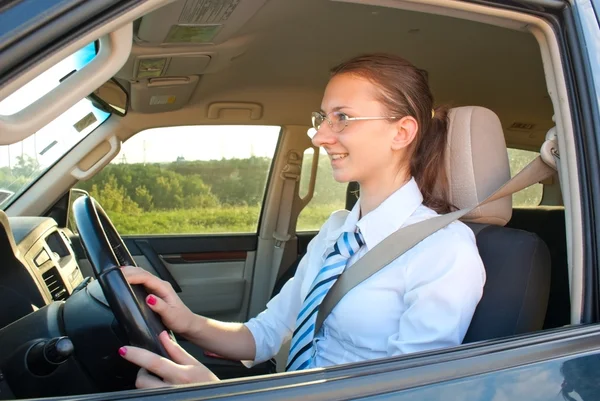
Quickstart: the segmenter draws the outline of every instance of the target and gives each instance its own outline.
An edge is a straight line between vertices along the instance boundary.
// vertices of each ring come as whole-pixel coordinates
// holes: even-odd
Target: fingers
[[[155,388],[168,386],[168,384],[156,377],[149,374],[147,370],[142,367],[138,372],[135,384],[136,388],[140,389],[147,388]]]
[[[161,340],[165,346],[169,346],[170,350],[170,355],[172,351],[178,359],[187,361],[191,360],[195,364],[176,363],[146,350],[132,346],[122,347],[119,350],[119,354],[125,359],[141,367],[136,380],[136,386],[140,388],[158,387],[171,384],[186,384],[219,381],[219,378],[206,367],[194,359],[182,349],[169,339],[169,345],[164,337],[168,335],[164,331],[161,335]],[[164,380],[152,376],[150,372],[156,375]]]
[[[119,353],[123,358],[136,365],[147,370],[162,378],[166,381],[172,383],[181,383],[181,377],[180,366],[165,358],[141,348],[130,346],[119,348]]]
[[[168,310],[169,306],[164,300],[153,294],[151,294],[147,296],[145,300],[146,304],[150,307],[150,309],[157,313],[162,317],[164,313]]]
[[[146,287],[147,291],[156,295],[161,298],[165,298],[173,295],[174,291],[169,283],[162,280],[141,268],[137,267],[126,266],[126,267],[120,268],[129,284],[140,284]]]
[[[165,348],[168,353],[171,360],[178,364],[183,365],[192,365],[196,366],[200,365],[199,361],[198,361],[183,349],[180,345],[173,341],[167,332],[163,331],[159,336],[161,342]]]

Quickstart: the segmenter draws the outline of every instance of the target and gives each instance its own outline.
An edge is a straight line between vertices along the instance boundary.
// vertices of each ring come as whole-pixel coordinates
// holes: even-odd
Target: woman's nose
[[[329,145],[335,143],[337,139],[335,132],[333,132],[331,128],[327,122],[324,122],[319,128],[316,133],[312,139],[312,142],[315,147],[320,147],[324,145]]]

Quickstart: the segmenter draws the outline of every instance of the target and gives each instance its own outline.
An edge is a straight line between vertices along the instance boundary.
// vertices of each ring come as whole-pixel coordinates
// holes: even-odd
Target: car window
[[[513,195],[513,207],[534,207],[539,205],[541,201],[543,193],[543,185],[538,183],[533,185],[514,194]],[[538,152],[529,151],[520,149],[510,148],[508,150],[511,178],[515,176],[519,172],[529,163],[539,156]]]
[[[313,197],[307,206],[303,209],[298,218],[297,225],[297,231],[318,231],[333,211],[345,208],[345,202],[347,183],[340,183],[334,180],[330,160],[326,152],[321,148],[319,154],[318,166]],[[305,152],[302,167],[300,186],[300,195],[304,194],[308,192],[308,188],[313,157],[315,157],[312,147]]]
[[[168,234],[243,233],[256,232],[267,180],[281,127],[268,126],[187,126],[150,129],[139,133],[124,143],[118,156],[98,174],[88,181],[79,183],[77,187],[87,191],[102,205],[120,234]]]
[[[309,203],[300,213],[297,224],[297,232],[319,230],[333,211],[343,209],[345,205],[347,183],[338,183],[333,178],[330,161],[325,151],[321,149],[318,164],[318,168],[313,199]],[[543,184],[535,184],[523,190],[513,194],[513,207],[534,207],[540,204],[543,193]],[[520,171],[529,163],[537,157],[540,153],[511,148],[508,149],[511,177]],[[314,153],[312,149],[308,149],[304,155],[300,187],[300,195],[302,196],[307,193],[310,176],[310,170]]]
[[[111,115],[99,109],[86,99],[82,99],[68,110],[34,134],[19,142],[9,145],[0,146],[0,209],[4,209],[44,173],[51,166],[59,160],[82,139],[90,133]],[[0,115],[8,116],[13,115],[31,104],[57,86],[61,80],[74,71],[80,69],[94,58],[96,53],[93,42],[54,66],[8,97],[0,102]]]

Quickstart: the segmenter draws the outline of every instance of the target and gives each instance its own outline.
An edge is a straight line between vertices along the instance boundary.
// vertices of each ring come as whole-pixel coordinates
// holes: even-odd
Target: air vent
[[[49,291],[54,301],[62,301],[67,299],[68,293],[66,289],[62,279],[57,269],[54,267],[45,272],[42,276]]]

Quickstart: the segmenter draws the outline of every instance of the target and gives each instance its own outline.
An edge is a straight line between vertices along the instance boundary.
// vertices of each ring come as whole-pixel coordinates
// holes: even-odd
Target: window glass
[[[99,202],[109,215],[120,234],[246,233],[256,232],[268,176],[281,127],[267,126],[190,126],[151,129],[139,133],[123,144],[120,154],[98,174],[88,181],[80,183],[77,187],[88,191]]]
[[[538,183],[531,186],[514,194],[513,195],[513,207],[534,207],[539,205],[541,201],[543,193],[543,185]],[[513,177],[525,167],[529,163],[535,159],[540,154],[536,152],[523,150],[519,149],[509,148],[508,152],[510,167],[511,177]]]
[[[97,108],[87,99],[83,99],[47,125],[23,140],[13,144],[0,146],[0,209],[5,208],[53,165],[59,160],[80,141],[108,118],[109,114]],[[25,108],[59,85],[61,80],[74,71],[80,69],[91,61],[95,56],[95,48],[93,42],[52,67],[24,86],[0,102],[0,115],[7,116],[13,115]]]
[[[339,183],[334,180],[329,159],[325,151],[321,149],[319,158],[314,197],[301,213],[298,219],[297,232],[319,230],[333,211],[345,208],[347,183]],[[538,206],[542,198],[543,190],[543,184],[536,184],[513,195],[513,207],[531,207]],[[508,149],[511,177],[520,171],[530,162],[537,157],[539,153],[517,149]],[[313,152],[305,152],[302,170],[302,176],[300,184],[300,194],[308,193],[308,188]]]
[[[318,231],[333,211],[345,209],[345,203],[347,183],[339,183],[334,180],[330,160],[326,152],[320,148],[317,173],[313,198],[300,214],[297,223],[297,231]],[[312,163],[313,153],[305,153],[302,168],[302,176],[300,184],[300,193],[307,193]]]

